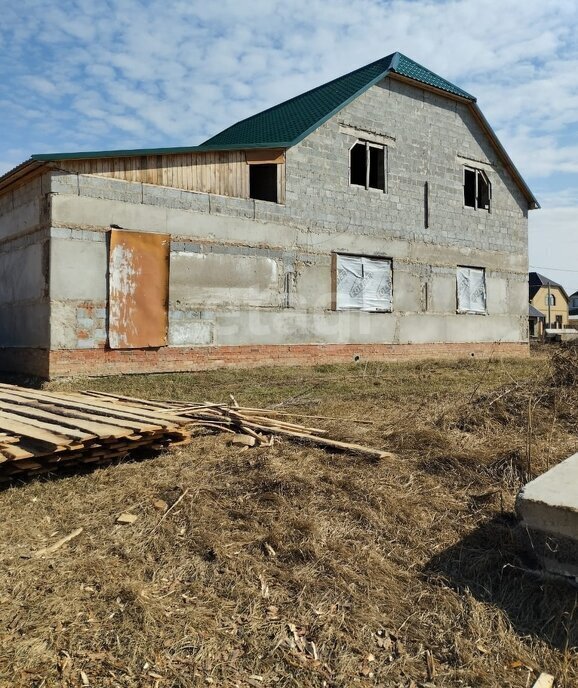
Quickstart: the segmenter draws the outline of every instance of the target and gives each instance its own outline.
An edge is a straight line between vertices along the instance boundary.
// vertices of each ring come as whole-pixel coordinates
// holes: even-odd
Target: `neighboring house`
[[[544,329],[546,318],[544,314],[529,303],[529,336],[532,338],[541,338],[544,333]]]
[[[48,376],[65,374],[189,370],[226,365],[294,364],[425,356],[510,355],[527,354],[527,210],[540,207],[477,106],[475,97],[397,52],[234,125],[197,147],[36,155],[0,178],[0,262],[3,280],[0,296],[0,367]]]
[[[569,296],[569,315],[570,319],[574,319],[578,318],[578,290]]]
[[[532,306],[543,313],[545,317],[545,328],[550,329],[560,329],[568,327],[569,323],[568,319],[569,315],[568,308],[568,296],[562,286],[556,282],[536,272],[529,272],[529,301]]]

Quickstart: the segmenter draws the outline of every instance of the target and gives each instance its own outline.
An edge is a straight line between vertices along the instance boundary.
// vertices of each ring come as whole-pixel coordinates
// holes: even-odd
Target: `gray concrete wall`
[[[48,295],[49,273],[48,247],[49,243],[49,207],[50,175],[43,174],[11,190],[0,193],[0,350],[8,347],[49,348],[49,299]]]
[[[112,223],[128,230],[171,234],[169,343],[173,345],[304,343],[517,342],[527,340],[527,203],[463,105],[388,79],[357,99],[287,154],[287,205],[209,195],[111,179],[55,172],[52,178],[52,244],[51,248],[52,348],[102,347],[105,339],[106,275],[105,232]],[[345,252],[388,257],[393,260],[393,311],[389,313],[332,312],[331,307],[331,252]],[[390,142],[387,193],[350,186],[348,181],[349,149],[356,139],[353,127],[361,138],[383,137]],[[459,264],[486,268],[487,315],[456,314],[456,268]],[[463,207],[462,160],[459,155],[484,163],[493,186],[492,213]],[[424,228],[423,190],[425,180],[430,184],[430,227]]]

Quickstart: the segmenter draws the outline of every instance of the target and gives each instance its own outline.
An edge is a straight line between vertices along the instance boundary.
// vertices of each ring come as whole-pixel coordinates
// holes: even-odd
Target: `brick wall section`
[[[427,359],[451,359],[477,357],[483,358],[498,357],[524,357],[529,355],[529,345],[525,343],[441,343],[437,344],[414,344],[392,345],[381,344],[361,345],[317,345],[313,344],[215,347],[167,347],[158,349],[110,350],[89,349],[85,350],[59,350],[50,352],[50,377],[109,375],[131,373],[143,373],[184,372],[231,367],[246,368],[266,366],[308,365],[355,362],[357,356],[359,361],[397,361]]]

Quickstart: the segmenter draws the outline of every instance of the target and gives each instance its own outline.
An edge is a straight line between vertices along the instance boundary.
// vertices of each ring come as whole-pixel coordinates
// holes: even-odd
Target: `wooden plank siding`
[[[132,182],[138,182],[198,192],[241,198],[249,198],[249,165],[244,151],[216,151],[210,152],[139,156],[78,160],[64,160],[55,162],[54,166],[68,172],[112,178]],[[285,203],[285,163],[284,152],[271,151],[272,158],[282,160],[278,165],[278,195],[279,203]]]

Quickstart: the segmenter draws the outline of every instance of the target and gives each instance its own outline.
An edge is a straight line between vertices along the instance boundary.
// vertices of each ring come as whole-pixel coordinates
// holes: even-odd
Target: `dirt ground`
[[[227,444],[227,436],[201,432],[190,444],[143,461],[125,461],[89,472],[17,484],[0,493],[0,686],[175,687],[203,686],[388,687],[531,687],[542,670],[557,676],[557,687],[578,687],[578,591],[568,585],[541,579],[515,535],[514,498],[523,481],[577,451],[575,399],[565,371],[541,355],[526,360],[401,363],[120,377],[52,383],[51,389],[95,389],[151,398],[226,401],[232,392],[241,405],[280,408],[289,412],[339,417],[338,421],[315,421],[336,437],[395,452],[393,459],[374,461],[284,441],[242,452]],[[81,526],[84,532],[49,557],[36,558],[29,555]],[[134,523],[120,526],[115,519],[125,511],[138,517]]]

